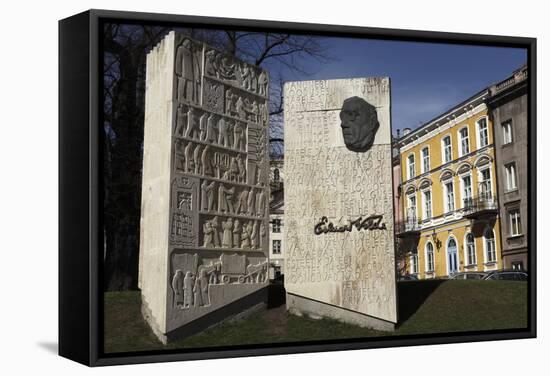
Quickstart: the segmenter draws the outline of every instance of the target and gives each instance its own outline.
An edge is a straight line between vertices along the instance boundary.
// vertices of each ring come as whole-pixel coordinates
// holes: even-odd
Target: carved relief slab
[[[285,84],[285,218],[284,239],[286,246],[285,269],[285,289],[290,293],[392,322],[396,322],[395,274],[393,218],[389,79],[385,78],[367,78],[363,79],[294,82]],[[356,125],[346,122],[344,128],[341,113],[357,110],[352,106],[344,106],[344,102],[354,104],[360,102],[361,106],[377,111],[369,124],[380,124],[355,133],[346,133],[348,128]],[[365,142],[359,142],[353,137],[364,138]]]

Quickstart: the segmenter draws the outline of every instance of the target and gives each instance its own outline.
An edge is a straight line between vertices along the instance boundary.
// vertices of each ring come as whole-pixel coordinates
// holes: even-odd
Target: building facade
[[[284,273],[284,245],[283,241],[284,211],[284,162],[282,158],[276,159],[270,161],[270,186],[271,190],[270,205],[270,244],[269,248],[270,272],[271,279],[279,279]]]
[[[514,269],[527,270],[528,248],[528,138],[528,103],[527,66],[524,66],[502,81],[490,87],[490,97],[488,102],[491,119],[494,125],[495,141],[495,152],[498,165],[497,177],[500,215],[502,219],[501,233],[503,265],[505,269]]]
[[[483,90],[457,106],[411,132],[404,133],[397,143],[400,151],[401,181],[400,189],[403,218],[396,226],[396,232],[399,239],[397,256],[405,265],[405,274],[411,274],[423,279],[450,276],[458,272],[469,271],[490,271],[502,268],[502,249],[500,239],[500,223],[498,211],[493,128],[486,103],[490,90]]]

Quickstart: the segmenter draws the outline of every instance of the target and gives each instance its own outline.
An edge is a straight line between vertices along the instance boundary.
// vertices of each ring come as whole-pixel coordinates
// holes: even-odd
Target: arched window
[[[275,168],[277,169],[274,169],[273,174],[273,180],[276,184],[277,183],[280,181],[280,173],[279,169]]]
[[[448,273],[449,275],[453,275],[454,273],[458,272],[458,263],[457,244],[455,239],[451,236],[448,241],[447,244],[447,257]]]
[[[431,242],[427,242],[425,249],[426,253],[426,271],[429,272],[433,272],[434,270],[434,257],[433,246]]]
[[[496,247],[494,234],[492,229],[488,228],[485,232],[484,236],[485,240],[486,262],[496,262]]]
[[[412,250],[410,258],[410,273],[413,274],[418,274],[419,270],[418,265],[418,253],[416,249]]]
[[[469,232],[466,236],[466,255],[467,265],[474,265],[477,263],[476,258],[475,239],[473,234]]]

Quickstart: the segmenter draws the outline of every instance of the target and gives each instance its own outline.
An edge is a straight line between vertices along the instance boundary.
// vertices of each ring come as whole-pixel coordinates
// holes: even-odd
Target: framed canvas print
[[[523,338],[536,336],[535,298],[536,254],[535,113],[536,40],[529,38],[459,34],[142,13],[91,10],[59,21],[60,143],[59,354],[89,366]]]

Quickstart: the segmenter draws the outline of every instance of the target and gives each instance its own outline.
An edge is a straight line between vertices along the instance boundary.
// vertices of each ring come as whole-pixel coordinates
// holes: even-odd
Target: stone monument
[[[388,77],[313,81],[289,82],[284,86],[285,146],[285,216],[284,239],[286,245],[285,272],[285,286],[287,294],[287,309],[295,315],[306,314],[313,317],[331,317],[342,321],[380,330],[393,330],[397,321],[392,183],[390,108],[390,83]]]
[[[147,56],[144,144],[139,269],[139,286],[141,290],[143,315],[157,336],[165,343],[173,338],[189,335],[227,318],[262,304],[267,300],[268,268],[268,241],[266,232],[259,229],[268,227],[268,211],[265,197],[269,197],[267,139],[268,75],[265,71],[175,32],[170,32]]]

